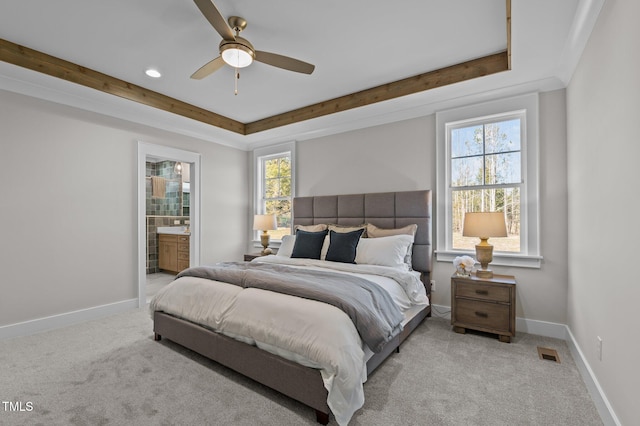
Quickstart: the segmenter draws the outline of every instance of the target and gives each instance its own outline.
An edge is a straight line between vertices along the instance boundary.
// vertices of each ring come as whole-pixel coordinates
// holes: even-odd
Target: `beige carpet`
[[[10,411],[0,404],[0,425],[312,425],[316,423],[313,410],[165,340],[156,343],[152,338],[152,322],[144,309],[41,334],[0,341],[0,401],[22,403],[23,411]],[[519,333],[511,344],[500,343],[496,338],[478,334],[455,335],[445,319],[429,318],[403,345],[400,352],[387,360],[369,379],[365,387],[365,406],[355,414],[351,425],[602,425],[601,421],[564,341]],[[562,363],[540,360],[536,350],[537,345],[558,349]]]
[[[175,274],[168,273],[162,272],[150,274],[146,274],[146,292],[147,302],[149,302],[154,295],[162,288],[167,285],[175,279]]]

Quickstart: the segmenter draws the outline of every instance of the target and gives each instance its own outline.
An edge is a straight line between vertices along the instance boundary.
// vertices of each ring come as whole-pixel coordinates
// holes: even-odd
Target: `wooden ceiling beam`
[[[400,97],[504,71],[509,69],[507,50],[502,52],[407,78],[311,105],[246,124],[246,135],[251,134],[311,119]]]
[[[0,60],[78,84],[149,106],[234,132],[244,134],[245,124],[240,122],[153,91],[62,59],[16,44],[6,40],[0,39]]]
[[[512,48],[511,39],[511,0],[506,0],[506,29],[507,47],[508,65],[508,69],[511,70],[511,46]]]

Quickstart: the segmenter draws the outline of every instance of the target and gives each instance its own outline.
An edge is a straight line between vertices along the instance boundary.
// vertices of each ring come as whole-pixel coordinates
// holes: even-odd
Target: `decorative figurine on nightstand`
[[[459,256],[454,259],[453,264],[456,269],[456,275],[463,277],[470,276],[473,268],[475,264],[475,260],[469,256]]]

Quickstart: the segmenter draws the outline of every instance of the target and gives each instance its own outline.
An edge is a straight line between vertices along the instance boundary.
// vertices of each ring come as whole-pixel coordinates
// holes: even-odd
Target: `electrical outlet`
[[[602,361],[602,347],[603,341],[601,337],[599,336],[597,336],[597,343],[596,345],[598,360]]]
[[[430,280],[431,288],[431,292],[435,292],[436,290],[436,284],[435,280]]]

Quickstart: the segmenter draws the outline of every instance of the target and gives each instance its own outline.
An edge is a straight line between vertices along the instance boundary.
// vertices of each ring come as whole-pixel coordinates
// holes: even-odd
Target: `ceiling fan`
[[[287,70],[306,74],[310,74],[316,69],[314,65],[289,57],[273,53],[255,50],[252,44],[244,38],[239,36],[240,32],[246,28],[248,22],[241,17],[233,16],[229,17],[228,24],[211,0],[193,0],[198,8],[222,38],[219,46],[220,56],[205,64],[191,75],[191,79],[201,79],[208,76],[227,64],[236,69],[236,81],[239,76],[237,72],[237,68],[243,68],[250,65],[254,60]]]

